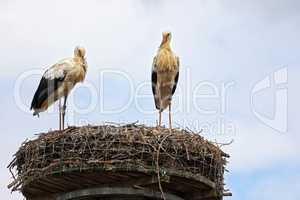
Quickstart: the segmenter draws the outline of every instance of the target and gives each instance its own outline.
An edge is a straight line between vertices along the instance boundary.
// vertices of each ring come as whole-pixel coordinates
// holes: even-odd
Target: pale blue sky
[[[44,1],[33,0],[23,1],[11,1],[1,0],[0,5],[0,50],[1,54],[0,65],[3,70],[0,74],[0,87],[3,95],[0,99],[1,112],[0,119],[2,134],[0,159],[1,164],[0,199],[22,200],[21,194],[10,192],[6,187],[11,178],[6,167],[15,151],[26,138],[34,138],[35,134],[57,128],[57,112],[43,113],[40,118],[33,118],[28,108],[40,77],[35,73],[40,73],[60,59],[71,56],[76,45],[81,45],[86,48],[89,67],[86,82],[76,87],[70,100],[68,110],[68,124],[100,124],[106,121],[131,122],[138,120],[142,123],[154,125],[156,117],[149,83],[152,59],[160,43],[162,31],[169,30],[173,33],[172,47],[181,60],[179,87],[174,98],[174,122],[177,127],[189,127],[195,130],[206,129],[203,133],[209,140],[221,142],[235,141],[232,145],[224,148],[231,156],[226,177],[227,186],[234,194],[231,200],[277,199],[298,200],[300,196],[299,188],[300,172],[299,146],[300,136],[297,129],[300,97],[298,90],[300,70],[299,50],[300,20],[300,3],[295,0],[254,0],[250,1],[194,0],[185,1],[175,0],[149,1],[145,0],[79,1],[62,1],[58,0]],[[270,118],[277,113],[275,93],[281,89],[288,90],[287,102],[288,110],[288,130],[281,132],[276,131],[254,115],[253,110]],[[271,87],[257,94],[254,100],[254,106],[250,105],[251,91],[256,84],[267,77],[272,78],[278,69],[286,69],[288,73],[288,84],[281,85],[275,89]],[[195,98],[201,94],[215,94],[219,93],[218,98]],[[117,108],[125,108],[118,113],[108,114],[108,111]],[[92,104],[90,112],[83,114],[83,109]],[[279,115],[280,121],[276,126],[286,119]],[[223,91],[224,84],[229,87]],[[141,99],[142,94],[147,96]]]

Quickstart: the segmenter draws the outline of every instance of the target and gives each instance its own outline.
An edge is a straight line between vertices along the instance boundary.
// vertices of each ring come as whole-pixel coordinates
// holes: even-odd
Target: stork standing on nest
[[[81,47],[76,47],[74,51],[74,57],[61,60],[50,68],[44,73],[37,89],[34,95],[31,106],[31,110],[35,110],[33,114],[39,116],[39,113],[47,110],[55,101],[59,100],[59,129],[62,130],[64,129],[65,117],[67,97],[72,89],[78,82],[82,82],[85,78],[86,73],[87,69],[87,63],[85,57],[85,49]],[[61,98],[64,97],[64,102],[62,107],[61,105]]]
[[[179,58],[172,51],[170,45],[171,38],[172,36],[170,32],[164,32],[162,36],[163,36],[162,41],[157,54],[154,58],[152,68],[152,92],[153,92],[156,109],[159,110],[159,126],[161,126],[161,114],[163,110],[169,107],[169,128],[172,129],[171,110],[171,103],[172,97],[176,89],[179,76]]]

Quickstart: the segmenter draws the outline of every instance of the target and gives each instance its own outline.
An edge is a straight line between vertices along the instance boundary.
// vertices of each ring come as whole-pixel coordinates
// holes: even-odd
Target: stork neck
[[[82,63],[82,66],[85,72],[87,71],[87,63],[85,58],[81,58],[82,60],[81,59]]]
[[[82,62],[86,59],[84,57],[77,55],[74,56],[75,60],[77,60],[81,62]]]
[[[160,44],[160,49],[165,49],[171,51],[171,49],[170,42],[168,41],[162,41],[161,46]]]
[[[85,72],[87,69],[87,63],[85,58],[80,56],[75,56],[74,59],[75,62],[80,63],[84,70]]]

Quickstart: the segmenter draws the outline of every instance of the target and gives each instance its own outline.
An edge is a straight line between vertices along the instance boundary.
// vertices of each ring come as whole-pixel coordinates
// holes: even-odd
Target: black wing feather
[[[157,83],[157,71],[156,73],[155,68],[152,72],[151,78],[152,82],[152,90],[154,97],[154,98],[156,109],[160,109],[159,107],[159,103],[158,103],[156,95],[157,95],[156,87]]]
[[[175,80],[172,90],[172,96],[174,94],[176,90],[179,77],[179,72],[177,72],[175,79]]]
[[[57,88],[61,86],[61,85],[64,80],[65,76],[63,76],[63,77],[51,79],[48,79],[44,77],[43,76],[36,91],[31,104],[31,109],[40,109],[43,103]]]
[[[152,89],[153,95],[156,95],[156,91],[157,77],[157,72],[156,71],[152,71],[152,78],[151,76],[152,83]]]

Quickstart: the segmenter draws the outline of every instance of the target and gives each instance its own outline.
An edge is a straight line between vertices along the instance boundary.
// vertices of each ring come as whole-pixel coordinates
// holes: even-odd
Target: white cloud
[[[259,181],[256,185],[254,189],[251,189],[248,195],[249,198],[245,198],[247,199],[252,200],[254,199],[267,200],[273,199],[271,200],[283,200],[281,199],[290,200],[297,200],[300,198],[299,187],[300,189],[300,184],[299,180],[300,176],[299,174],[300,173],[292,175],[292,174],[288,177],[281,177],[280,175],[275,177],[276,178],[268,178],[265,180]]]
[[[234,143],[231,145],[224,148],[231,156],[229,166],[231,173],[252,173],[256,171],[262,171],[267,169],[273,166],[283,166],[285,167],[290,166],[299,165],[300,163],[299,157],[300,151],[298,147],[300,139],[299,135],[296,135],[292,133],[279,133],[269,128],[262,125],[253,125],[254,127],[244,125],[239,127],[236,136],[233,137]],[[293,161],[291,163],[288,161]]]

